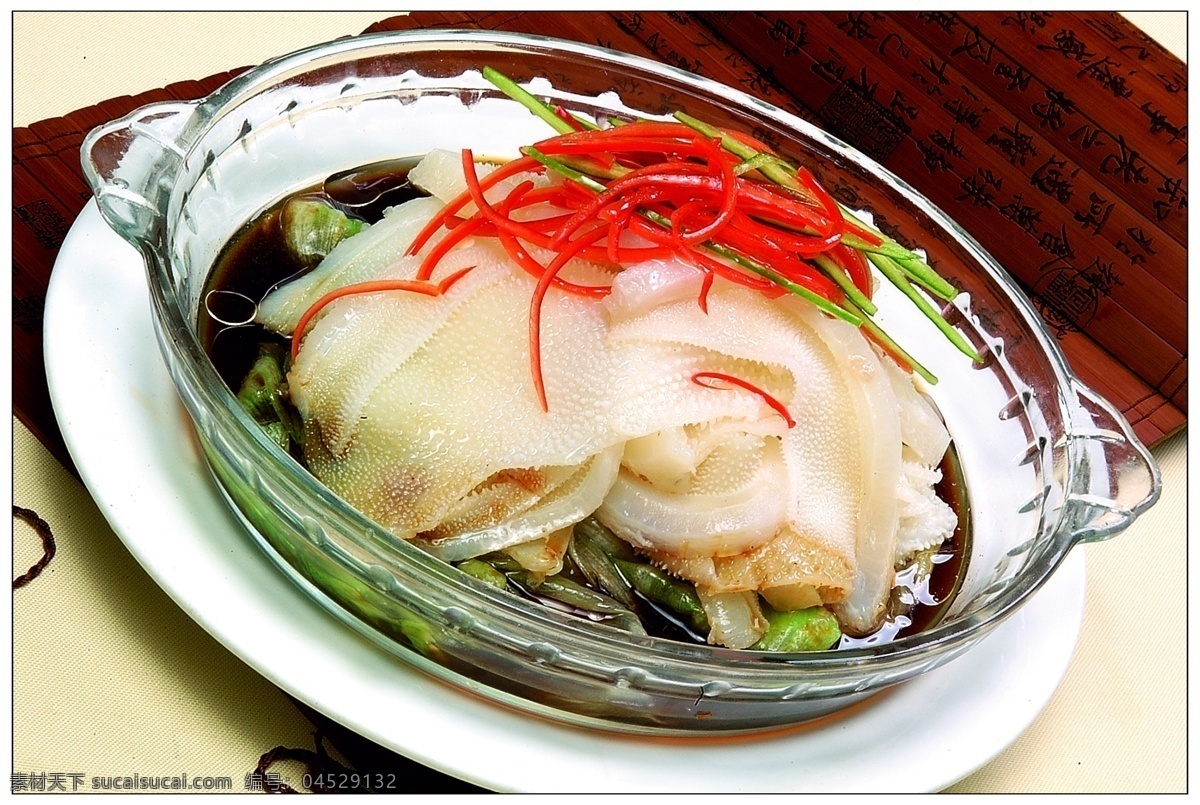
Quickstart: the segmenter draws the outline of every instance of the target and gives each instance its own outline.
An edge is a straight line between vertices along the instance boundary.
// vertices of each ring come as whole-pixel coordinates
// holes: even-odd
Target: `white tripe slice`
[[[409,171],[408,178],[411,184],[429,194],[444,204],[453,200],[468,189],[462,167],[462,152],[434,149]],[[483,194],[492,205],[498,203],[525,180],[532,181],[536,187],[547,186],[551,180],[543,173],[518,173],[502,180]],[[476,174],[481,180],[500,167],[499,163],[476,161],[474,166]],[[475,205],[469,201],[458,214],[467,218],[476,211]]]
[[[303,347],[289,376],[289,388],[294,402],[304,418],[320,421],[325,448],[337,457],[345,453],[356,433],[364,405],[382,381],[428,342],[459,307],[510,275],[503,253],[482,245],[450,253],[438,273],[465,263],[476,267],[438,298],[405,291],[349,295],[331,302],[318,316],[303,340]],[[386,272],[380,278],[406,279],[413,275],[395,277]]]
[[[940,416],[932,404],[914,385],[914,378],[906,373],[891,360],[885,359],[881,361],[887,372],[897,403],[903,442],[914,451],[917,460],[929,466],[937,466],[944,456],[950,441],[950,436]]]
[[[518,468],[501,470],[484,481],[448,510],[437,527],[426,532],[421,536],[428,540],[436,540],[489,527],[500,521],[509,520],[531,509],[548,495],[582,471],[579,465],[530,469]]]
[[[901,472],[901,435],[895,395],[888,375],[877,354],[858,328],[839,320],[825,319],[812,306],[796,307],[797,314],[811,321],[820,321],[817,330],[835,356],[845,383],[845,392],[838,406],[840,416],[857,424],[857,465],[860,471],[857,504],[850,510],[857,523],[856,567],[851,593],[835,607],[839,622],[845,631],[864,635],[879,626],[894,580],[893,569],[898,518],[895,493]]]
[[[722,420],[736,423],[741,432],[779,439],[784,468],[782,495],[785,513],[776,533],[766,540],[747,540],[741,551],[715,551],[707,557],[680,553],[689,537],[653,534],[652,558],[711,591],[746,590],[801,582],[822,588],[829,601],[844,597],[859,547],[859,511],[878,474],[887,475],[889,469],[876,459],[871,437],[886,435],[880,427],[865,428],[847,405],[866,406],[863,379],[848,356],[836,353],[827,341],[850,340],[846,333],[824,334],[834,322],[800,305],[779,304],[743,288],[723,287],[712,292],[707,316],[692,299],[681,299],[614,323],[611,338],[625,382],[619,389],[616,426],[629,434],[666,427]],[[779,400],[796,420],[796,426],[788,430],[781,416],[753,392],[731,387],[705,388],[691,381],[696,371],[723,372],[754,384]],[[900,443],[893,427],[894,475],[898,478]],[[690,490],[693,479],[658,491]],[[684,507],[687,495],[676,492],[677,503]],[[684,459],[677,451],[672,460],[680,467]],[[895,488],[895,478],[884,487],[890,495]],[[870,352],[864,339],[854,348]],[[670,467],[659,477],[670,478]],[[644,465],[651,459],[634,457]],[[863,400],[851,400],[856,391]]]
[[[673,555],[684,557],[713,557],[742,553],[771,539],[783,525],[786,514],[786,482],[777,438],[743,434],[720,445],[699,465],[689,492],[682,494],[659,488],[624,468],[595,516],[617,534],[638,547],[661,550],[668,546]]]
[[[643,314],[661,304],[688,299],[696,301],[703,285],[704,275],[701,270],[678,260],[653,259],[626,267],[612,281],[610,294],[603,302],[614,322]]]
[[[635,438],[667,428],[730,419],[738,421],[740,430],[763,434],[781,435],[786,429],[785,421],[758,395],[742,389],[724,387],[719,380],[710,381],[717,387],[711,388],[691,381],[698,372],[722,373],[743,379],[784,400],[791,396],[790,378],[752,360],[739,359],[713,349],[664,339],[659,341],[627,340],[613,342],[612,351],[620,372],[618,385],[614,388],[612,426],[622,438]]]
[[[255,321],[277,332],[290,335],[304,312],[325,294],[340,287],[376,278],[386,267],[403,260],[402,266],[411,266],[411,274],[415,274],[419,259],[405,257],[405,252],[419,231],[443,205],[433,198],[418,198],[388,209],[380,221],[356,235],[339,243],[314,270],[274,290],[259,305]]]
[[[575,466],[563,481],[542,492],[535,503],[519,513],[495,512],[475,523],[456,523],[443,520],[434,534],[443,531],[452,532],[447,536],[423,536],[417,541],[425,550],[446,561],[454,562],[546,538],[582,520],[597,508],[613,484],[618,472],[621,446],[614,445],[591,457],[581,465]]]
[[[542,308],[541,357],[550,413],[541,410],[531,378],[528,315],[534,280],[498,258],[493,262],[482,262],[441,298],[400,293],[347,296],[310,333],[289,378],[302,411],[316,432],[305,449],[311,469],[320,480],[365,513],[404,539],[435,528],[453,507],[487,478],[504,469],[579,465],[620,440],[607,425],[614,365],[604,346],[604,311],[594,302],[551,289]],[[325,347],[321,327],[347,327]],[[414,330],[411,316],[424,315]]]
[[[953,532],[957,524],[957,518],[952,508],[935,494],[935,486],[941,479],[941,471],[927,466],[907,446],[904,451],[903,472],[897,491],[899,518],[895,566],[901,567],[917,552],[941,545]]]
[[[557,274],[563,280],[583,286],[599,286],[608,287],[614,281],[614,270],[612,266],[576,257],[567,262]],[[522,246],[531,257],[542,266],[549,266],[558,253],[521,240]]]

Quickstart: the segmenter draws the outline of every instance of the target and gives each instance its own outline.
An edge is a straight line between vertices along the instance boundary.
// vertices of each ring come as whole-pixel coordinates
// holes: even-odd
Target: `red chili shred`
[[[692,375],[692,383],[708,388],[718,389],[722,387],[703,381],[710,380],[721,381],[751,392],[761,397],[766,404],[782,416],[790,430],[796,423],[786,407],[776,398],[757,386],[743,379],[723,373],[715,372],[698,372]]]

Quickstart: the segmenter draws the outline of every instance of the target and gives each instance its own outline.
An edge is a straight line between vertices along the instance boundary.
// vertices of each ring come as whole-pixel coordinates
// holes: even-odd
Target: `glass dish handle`
[[[1148,450],[1135,435],[1130,424],[1111,404],[1082,384],[1075,382],[1073,387],[1078,405],[1072,416],[1072,426],[1067,438],[1077,441],[1079,462],[1077,477],[1083,479],[1067,496],[1064,513],[1069,519],[1070,532],[1075,544],[1097,542],[1111,538],[1126,528],[1146,509],[1158,499],[1161,489],[1161,479],[1158,467]]]
[[[142,107],[119,119],[105,124],[91,131],[83,141],[81,152],[83,169],[103,216],[113,229],[139,249],[146,249],[154,242],[165,217],[163,207],[177,176],[186,148],[183,138],[185,126],[200,102],[169,102]]]

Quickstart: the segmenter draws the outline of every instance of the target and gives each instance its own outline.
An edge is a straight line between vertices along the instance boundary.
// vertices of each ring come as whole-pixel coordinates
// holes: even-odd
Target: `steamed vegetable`
[[[269,343],[260,344],[258,356],[243,381],[237,395],[238,401],[243,407],[285,451],[290,450],[294,440],[299,440],[301,425],[295,412],[288,402],[284,366],[287,356],[279,345]]]
[[[303,261],[314,264],[327,255],[339,242],[360,232],[366,225],[362,220],[351,217],[324,200],[300,197],[292,200],[283,208],[281,222],[289,250]]]
[[[769,625],[760,640],[752,647],[756,650],[780,652],[799,652],[825,650],[836,645],[841,636],[836,618],[824,607],[817,606],[789,612],[777,612],[768,608],[763,611]]]

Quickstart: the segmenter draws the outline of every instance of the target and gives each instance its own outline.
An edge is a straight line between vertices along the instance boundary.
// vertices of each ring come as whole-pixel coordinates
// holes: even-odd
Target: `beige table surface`
[[[44,576],[13,594],[13,784],[25,788],[27,775],[56,775],[65,788],[90,789],[92,778],[137,774],[229,777],[234,791],[244,790],[244,775],[275,745],[312,748],[311,726],[281,692],[221,646],[177,608],[128,554],[88,495],[14,418],[13,503],[38,511],[54,528],[60,550]],[[1156,447],[1165,487],[1161,502],[1116,541],[1087,547],[1087,615],[1068,674],[1045,710],[1006,751],[949,790],[956,792],[1186,792],[1186,432]],[[116,95],[133,94],[178,80],[195,79],[304,46],[360,31],[385,15],[381,12],[279,13],[68,14],[20,12],[14,15],[14,127],[62,114]],[[1186,23],[1183,13],[1130,13],[1134,22],[1185,59]],[[14,522],[14,577],[40,557],[40,547],[32,529]]]

